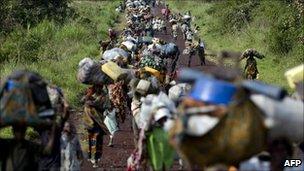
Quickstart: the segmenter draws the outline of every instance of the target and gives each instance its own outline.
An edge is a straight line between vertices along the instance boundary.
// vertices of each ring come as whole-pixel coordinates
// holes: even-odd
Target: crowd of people
[[[108,40],[99,41],[101,59],[85,58],[79,62],[77,76],[79,82],[88,86],[81,101],[83,105],[83,112],[80,119],[86,130],[88,150],[84,155],[77,133],[77,126],[69,119],[70,113],[69,106],[61,89],[57,86],[48,84],[39,74],[28,71],[16,71],[1,82],[0,93],[0,127],[12,125],[14,136],[13,140],[0,139],[0,170],[80,170],[85,157],[91,163],[93,168],[98,168],[103,156],[104,137],[109,135],[108,147],[115,146],[115,136],[126,119],[131,117],[134,142],[134,150],[126,162],[126,170],[169,170],[174,166],[181,170],[201,170],[205,169],[224,170],[233,169],[246,170],[284,170],[284,163],[286,159],[303,157],[303,126],[304,122],[303,107],[303,65],[285,72],[288,82],[295,93],[291,98],[283,88],[255,81],[258,77],[257,63],[255,57],[261,59],[265,57],[254,49],[248,49],[240,56],[238,61],[247,58],[244,75],[239,73],[239,68],[227,68],[222,65],[220,70],[205,72],[191,69],[192,56],[198,56],[202,66],[206,65],[205,56],[205,44],[196,34],[200,29],[192,23],[192,16],[190,10],[184,14],[172,12],[168,4],[160,0],[124,0],[115,10],[125,16],[126,27],[120,32],[112,28],[108,29]],[[185,40],[185,48],[182,53],[188,56],[188,68],[177,68],[181,48],[176,45],[177,40]],[[25,138],[27,127],[33,127],[39,135],[33,142]],[[172,39],[167,41],[161,38],[161,34],[167,34],[170,32]],[[299,151],[300,155],[295,156],[295,151]]]

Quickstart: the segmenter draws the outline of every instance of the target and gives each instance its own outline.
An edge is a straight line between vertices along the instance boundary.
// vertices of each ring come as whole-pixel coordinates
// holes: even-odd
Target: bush
[[[6,33],[12,31],[16,26],[20,25],[26,28],[27,27],[35,25],[41,21],[45,19],[49,19],[57,21],[61,23],[64,21],[74,13],[73,9],[69,7],[69,0],[47,0],[49,1],[41,0],[2,0],[0,3],[0,29],[2,33]]]
[[[252,13],[253,9],[257,7],[259,5],[259,1],[253,1],[245,2],[239,1],[235,2],[231,2],[227,1],[229,2],[223,3],[221,5],[229,6],[229,8],[223,12],[225,13],[223,14],[222,15],[221,13],[220,18],[222,25],[221,27],[224,29],[221,29],[225,32],[234,32],[239,31],[250,22],[251,22],[252,18]],[[221,6],[221,8],[225,8],[222,6]]]
[[[277,15],[279,13],[281,16],[277,22],[273,22],[268,35],[267,34],[267,38],[269,46],[269,50],[275,54],[284,55],[290,52],[295,47],[299,45],[297,44],[301,44],[301,38],[304,32],[303,20],[303,16],[299,15],[298,14],[297,7],[293,4],[289,3],[282,4],[280,5],[285,5],[285,8],[281,8],[281,7],[277,9],[276,13],[271,14],[273,15]]]

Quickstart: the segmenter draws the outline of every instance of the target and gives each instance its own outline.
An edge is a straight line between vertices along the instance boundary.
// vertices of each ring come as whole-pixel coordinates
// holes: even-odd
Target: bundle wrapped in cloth
[[[111,78],[108,77],[101,69],[101,63],[99,63],[95,61],[90,58],[85,58],[79,62],[78,69],[77,77],[78,81],[84,84],[92,85],[95,84],[100,84],[111,83]]]
[[[143,68],[145,67],[149,67],[155,69],[159,71],[163,71],[165,67],[164,62],[165,61],[161,58],[157,56],[147,55],[143,57],[140,61],[140,62],[139,66]]]
[[[127,104],[127,98],[126,100],[127,95],[125,91],[124,93],[124,87],[123,89],[124,84],[123,81],[122,81],[109,85],[108,90],[109,88],[109,96],[112,103],[117,110],[117,117],[119,122],[122,123],[123,123],[126,117],[126,115],[130,114],[130,111]]]
[[[129,53],[126,51],[120,48],[112,48],[114,49],[107,50],[103,53],[102,58],[104,60],[110,61],[108,60],[114,60],[120,57],[127,59],[129,57]]]
[[[3,83],[0,88],[0,126],[19,124],[24,124],[30,126],[38,126],[49,125],[53,122],[55,115],[55,111],[50,101],[49,96],[47,89],[47,84],[39,74],[27,71],[16,71],[9,76]]]
[[[260,152],[266,148],[266,144],[267,130],[264,124],[264,114],[250,99],[245,89],[228,82],[209,77],[202,77],[196,81],[191,92],[188,97],[183,98],[179,113],[179,117],[170,131],[170,140],[172,145],[176,148],[178,152],[188,163],[190,167],[197,165],[201,168],[218,164],[236,165],[240,162]]]
[[[190,166],[198,165],[202,168],[216,164],[236,165],[240,162],[260,152],[266,148],[266,128],[263,122],[263,114],[261,110],[251,102],[249,98],[244,98],[245,93],[239,90],[237,99],[238,103],[232,104],[228,106],[227,110],[216,117],[211,115],[217,115],[219,110],[220,112],[222,107],[215,107],[213,110],[207,107],[205,112],[210,114],[200,115],[190,115],[185,112],[176,122],[170,132],[171,143],[178,151],[181,156],[187,161]],[[194,120],[201,120],[205,121],[208,120],[207,125],[203,122],[197,123],[190,122],[192,117],[199,117]],[[200,132],[191,132],[191,128],[196,126],[191,124],[195,124],[200,128],[192,129],[196,131],[200,130]],[[202,102],[201,107],[205,107]]]

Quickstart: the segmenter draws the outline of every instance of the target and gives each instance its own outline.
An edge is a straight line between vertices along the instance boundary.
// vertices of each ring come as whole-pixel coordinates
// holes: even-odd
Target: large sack
[[[55,115],[55,112],[50,101],[49,96],[47,90],[47,84],[39,74],[27,71],[16,71],[7,78],[3,83],[0,88],[0,126],[18,124],[25,124],[31,126],[37,126],[46,124],[50,124]]]
[[[176,121],[175,125],[171,128],[170,133],[171,144],[175,147],[181,156],[192,166],[197,165],[203,168],[216,164],[238,165],[242,161],[264,150],[266,146],[266,140],[267,132],[263,120],[264,113],[255,106],[248,98],[244,98],[245,92],[239,92],[238,97],[237,96],[238,102],[228,107],[228,111],[212,129],[203,135],[197,136],[189,135],[187,132],[187,121],[191,116],[184,115]]]
[[[110,60],[114,60],[118,58],[119,57],[128,58],[129,56],[128,52],[127,52],[124,50],[120,48],[112,48],[114,49],[107,50],[103,53],[102,57],[103,59],[108,61]]]
[[[79,65],[77,77],[78,81],[84,84],[92,85],[93,84],[103,84],[111,82],[111,80],[101,69],[101,64],[96,62],[89,58],[85,58],[79,62]]]
[[[260,95],[251,95],[251,99],[266,115],[266,121],[268,129],[269,129],[268,134],[270,138],[274,139],[284,137],[288,139],[293,142],[300,142],[304,141],[304,133],[303,129],[298,129],[304,127],[304,117],[303,113],[304,109],[304,104],[302,101],[293,99],[289,97],[284,98],[282,101],[277,101],[266,96]]]
[[[125,41],[129,41],[135,44],[137,43],[137,40],[134,38],[130,36],[127,37],[123,40]]]
[[[143,36],[145,37],[140,37],[139,39],[139,43],[144,44],[152,44],[153,43],[152,39],[154,38],[149,36]]]
[[[170,99],[176,102],[182,97],[186,95],[187,95],[191,88],[191,86],[189,84],[185,83],[182,83],[178,84],[174,86],[172,86],[169,90],[169,91],[168,95]]]
[[[132,43],[134,42],[129,41],[125,41],[120,44],[124,45],[129,51],[135,51],[136,49],[136,44]]]
[[[178,50],[177,46],[173,43],[169,43],[161,46],[161,51],[164,56],[171,56],[176,54]]]

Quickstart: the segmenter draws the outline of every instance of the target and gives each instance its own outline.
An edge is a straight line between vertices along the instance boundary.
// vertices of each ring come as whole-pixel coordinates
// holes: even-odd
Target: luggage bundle
[[[147,66],[151,68],[155,69],[159,71],[163,71],[165,69],[164,60],[162,58],[155,56],[147,55],[143,57],[140,61],[140,62],[139,66],[142,67],[142,68]]]
[[[152,39],[154,38],[149,36],[148,36],[144,36],[139,38],[139,43],[144,44],[152,44],[153,43]]]
[[[102,84],[106,83],[111,82],[111,80],[101,69],[101,64],[89,58],[85,58],[79,62],[78,68],[78,72],[77,77],[78,81],[84,84],[89,84],[87,85],[96,84]]]
[[[179,84],[172,86],[169,90],[168,94],[169,98],[175,102],[177,102],[181,97],[186,96],[189,91],[190,91],[191,87],[192,86],[186,83],[179,83]]]
[[[248,99],[240,103],[229,106],[226,113],[220,117],[213,117],[206,115],[194,115],[186,114],[180,118],[178,120],[173,128],[172,128],[170,133],[171,141],[174,146],[184,158],[191,166],[195,165],[199,165],[201,168],[215,164],[220,163],[231,165],[235,164],[260,152],[266,148],[266,128],[263,122],[263,113]],[[209,119],[208,123],[216,119],[217,119],[216,123],[209,127],[204,126],[200,122],[197,126],[198,128],[194,130],[201,130],[208,129],[201,135],[192,135],[188,132],[189,126],[196,126],[189,122],[192,117],[204,117]],[[238,94],[242,94],[237,98],[237,101],[242,100],[246,96],[241,90]],[[211,111],[206,113],[212,113]],[[176,139],[173,137],[179,137]],[[231,154],[236,154],[232,156]]]
[[[120,48],[112,48],[114,49],[107,50],[103,53],[102,58],[104,60],[108,60],[106,61],[113,60],[114,60],[120,57],[124,58],[128,58],[129,57],[129,53],[124,50]]]
[[[136,44],[131,41],[125,41],[120,44],[124,46],[129,50],[127,51],[131,51],[131,52],[136,50],[137,46],[136,48]]]
[[[19,124],[24,124],[30,126],[35,126],[48,125],[52,123],[55,116],[55,111],[52,106],[47,89],[47,84],[39,74],[27,71],[21,70],[23,71],[17,71],[11,74],[2,84],[0,88],[0,126],[12,125]]]
[[[286,91],[282,88],[266,84],[256,81],[239,81],[235,82],[227,81],[227,77],[218,75],[214,72],[210,75],[199,71],[183,69],[179,72],[178,81],[193,84],[192,90],[186,97],[182,99],[179,110],[180,115],[171,128],[169,135],[171,143],[190,166],[197,166],[203,168],[217,164],[236,165],[245,160],[259,153],[267,148],[267,141],[272,140],[276,138],[283,137],[293,141],[303,141],[303,131],[297,128],[303,124],[303,117],[302,110],[299,110],[304,103],[286,97]],[[283,129],[282,124],[287,124]]]

